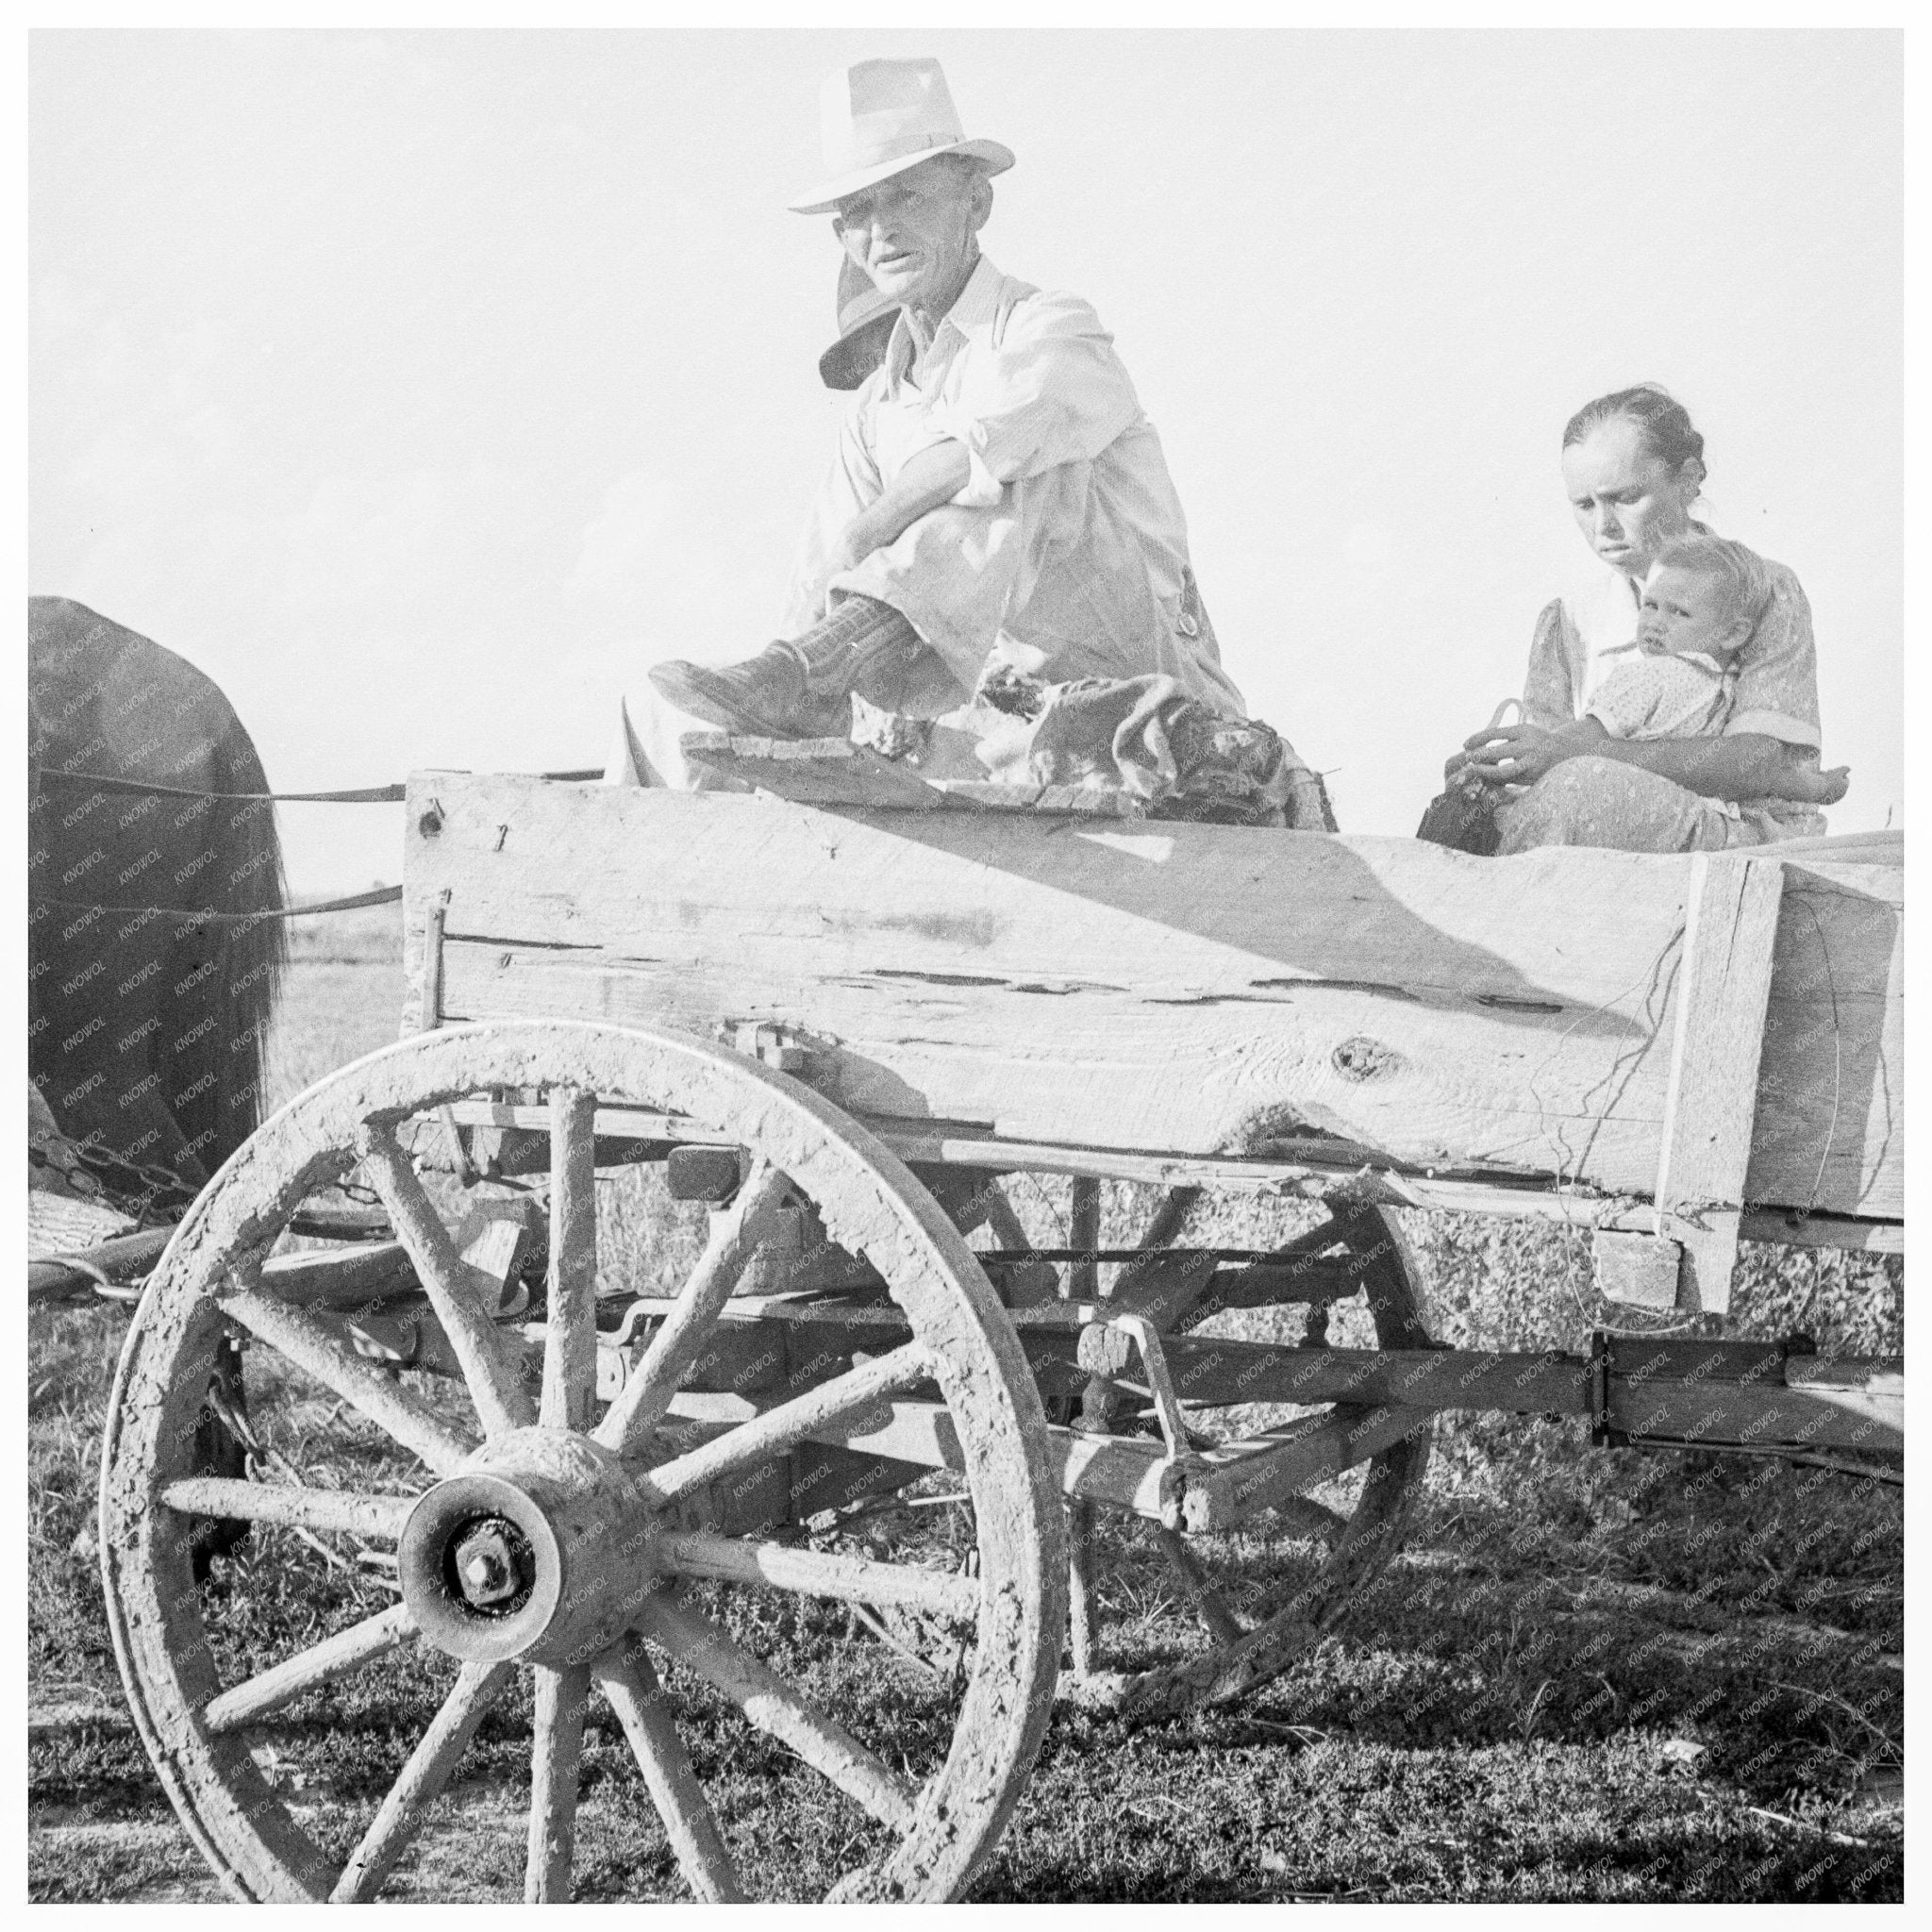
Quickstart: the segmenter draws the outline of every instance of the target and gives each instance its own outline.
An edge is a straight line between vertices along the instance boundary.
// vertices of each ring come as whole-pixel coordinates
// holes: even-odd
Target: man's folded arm
[[[970,460],[964,444],[947,438],[911,456],[878,498],[846,526],[841,561],[849,564],[896,541],[918,518],[958,498],[970,477]]]
[[[969,508],[993,504],[1006,486],[1065,463],[1093,460],[1140,416],[1140,406],[1130,379],[1091,306],[1070,295],[1040,294],[1028,297],[1014,312],[997,351],[977,362],[956,401],[935,406],[927,417],[932,427],[963,444],[970,457],[970,478],[955,500]]]

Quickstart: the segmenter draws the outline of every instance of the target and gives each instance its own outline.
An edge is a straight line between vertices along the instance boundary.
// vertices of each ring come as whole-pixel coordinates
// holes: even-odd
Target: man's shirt
[[[858,391],[841,425],[838,457],[811,514],[795,570],[784,633],[795,637],[824,614],[829,594],[860,591],[898,608],[942,659],[954,682],[969,692],[991,653],[1051,680],[1164,674],[1224,714],[1245,716],[1240,693],[1225,673],[1189,564],[1185,521],[1157,435],[1094,309],[1074,295],[1041,291],[1004,275],[983,258],[929,341],[903,311],[881,366]],[[829,574],[825,560],[851,518],[878,499],[912,457],[948,439],[965,447],[971,473],[958,496],[849,571]]]

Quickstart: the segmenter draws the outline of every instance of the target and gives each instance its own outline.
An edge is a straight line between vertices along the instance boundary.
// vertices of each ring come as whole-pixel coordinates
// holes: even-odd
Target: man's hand
[[[827,575],[853,569],[868,556],[896,541],[917,519],[951,501],[967,485],[971,465],[965,445],[949,439],[910,458],[887,491],[847,525],[827,558]]]

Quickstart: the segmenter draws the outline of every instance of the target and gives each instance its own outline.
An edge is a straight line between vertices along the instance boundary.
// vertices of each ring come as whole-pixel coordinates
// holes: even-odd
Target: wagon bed
[[[1896,1248],[1904,1215],[1902,841],[1674,858],[1570,847],[1480,861],[1419,842],[1018,812],[928,811],[450,774],[414,778],[407,814],[406,1026],[560,1013],[685,1027],[774,1026],[812,1086],[900,1145],[993,1166],[1009,1152],[1047,1169],[1265,1185],[1367,1166],[1387,1175],[1384,1199],[1498,1213],[1552,1214],[1611,1231],[1662,1232],[1690,1249],[1680,1306],[1723,1312],[1737,1232],[1849,1247]]]

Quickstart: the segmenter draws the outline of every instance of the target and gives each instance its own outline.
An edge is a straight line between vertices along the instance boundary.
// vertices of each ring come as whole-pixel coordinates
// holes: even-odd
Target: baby
[[[1642,586],[1639,629],[1634,658],[1609,674],[1585,706],[1584,721],[1606,738],[1629,741],[1721,737],[1732,713],[1737,660],[1773,594],[1767,566],[1747,545],[1704,533],[1689,533],[1664,544]],[[1429,805],[1417,837],[1480,856],[1499,850],[1496,808],[1528,789],[1524,786],[1486,781],[1465,768],[1450,770],[1446,790]],[[1781,796],[1799,804],[1827,805],[1842,799],[1848,788],[1848,768],[1819,771],[1815,752],[1787,745],[1787,766],[1780,778]],[[1736,804],[1724,808],[1733,818],[1740,814]],[[1491,722],[1500,725],[1504,706]]]
[[[1610,738],[1628,741],[1676,740],[1721,736],[1732,711],[1737,658],[1769,602],[1770,586],[1764,561],[1741,542],[1695,532],[1677,538],[1661,548],[1642,586],[1637,648],[1642,655],[1609,675],[1584,709]],[[1848,787],[1847,767],[1825,771],[1795,762],[1788,774],[1791,791],[1805,802],[1824,805],[1841,800]]]

